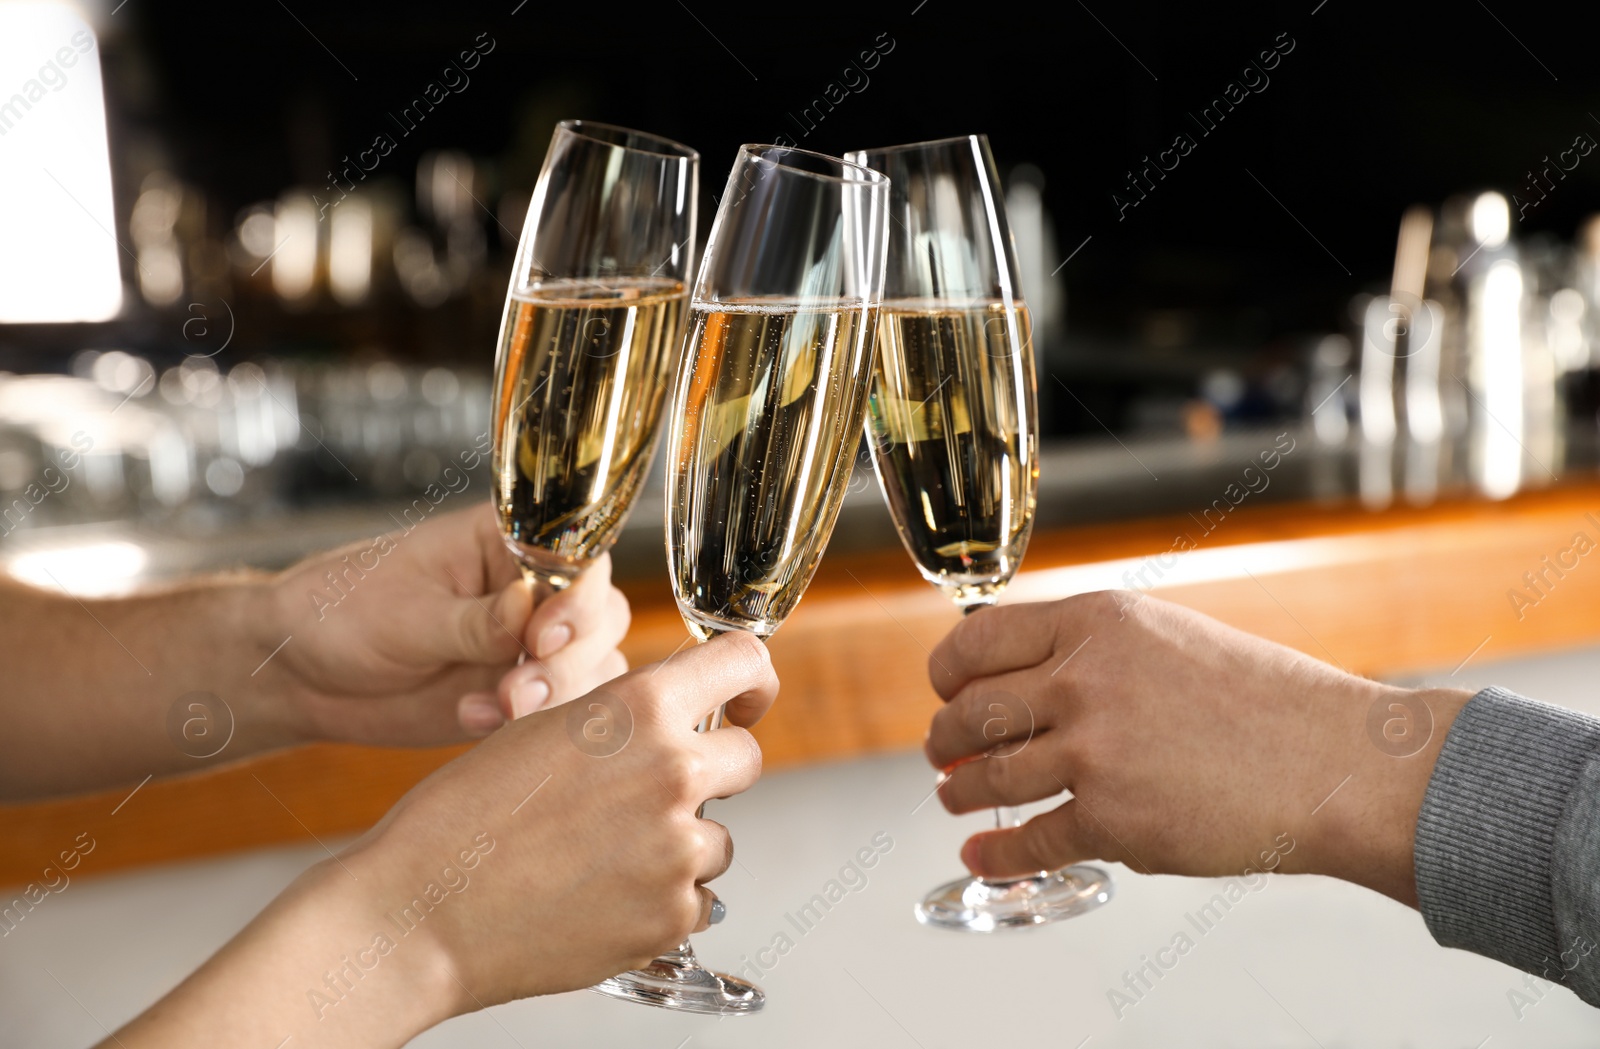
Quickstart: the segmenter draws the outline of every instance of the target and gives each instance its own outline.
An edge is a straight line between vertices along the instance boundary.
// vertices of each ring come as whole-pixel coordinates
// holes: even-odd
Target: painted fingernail
[[[532,713],[542,708],[550,696],[550,686],[543,679],[534,679],[514,686],[510,694],[513,716],[519,718]]]
[[[723,921],[726,916],[726,906],[720,899],[714,898],[711,903],[709,920],[709,924],[715,925]]]
[[[541,658],[547,657],[558,651],[569,643],[573,636],[573,631],[570,625],[563,623],[559,623],[545,629],[539,636],[536,643],[536,655]]]
[[[464,698],[458,712],[459,720],[464,730],[472,734],[487,735],[505,723],[505,718],[495,698],[491,696],[474,695]]]

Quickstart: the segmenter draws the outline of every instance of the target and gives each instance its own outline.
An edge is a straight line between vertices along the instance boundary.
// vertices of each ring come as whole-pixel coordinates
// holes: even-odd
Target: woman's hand
[[[982,832],[967,841],[961,857],[974,874],[1003,877],[1097,858],[1121,861],[1140,871],[1212,876],[1271,869],[1339,875],[1415,905],[1412,845],[1417,814],[1444,735],[1470,693],[1458,690],[1411,691],[1366,680],[1168,602],[1105,591],[1046,604],[1008,605],[966,618],[931,654],[933,686],[948,703],[935,717],[925,746],[929,761],[950,774],[939,791],[946,808],[955,813],[1035,801],[1071,791],[1074,798],[1017,829]]]
[[[589,986],[610,975],[641,965],[708,923],[713,894],[702,884],[720,875],[731,863],[732,845],[725,827],[695,815],[702,802],[747,790],[760,775],[760,749],[748,730],[774,700],[778,684],[764,644],[738,632],[683,651],[669,661],[632,672],[566,706],[519,719],[419,785],[354,850],[355,869],[371,868],[406,896],[484,832],[497,844],[472,881],[482,894],[429,921],[429,931],[462,981],[483,1004]],[[729,726],[704,734],[693,731],[704,716],[726,701]]]
[[[778,685],[764,646],[750,635],[733,633],[622,677],[571,704],[517,719],[413,788],[368,834],[340,855],[313,868],[195,974],[106,1045],[175,1047],[288,1043],[295,1046],[396,1046],[451,1015],[517,998],[581,988],[644,963],[708,923],[713,894],[703,885],[727,869],[733,850],[725,827],[695,815],[700,803],[744,791],[760,776],[760,748],[747,730],[774,700]],[[728,726],[702,735],[693,728],[712,708],[726,701]]]

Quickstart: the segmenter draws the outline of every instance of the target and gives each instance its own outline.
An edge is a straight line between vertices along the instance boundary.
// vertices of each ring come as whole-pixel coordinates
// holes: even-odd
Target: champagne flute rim
[[[662,136],[628,127],[579,118],[559,120],[557,127],[568,134],[600,144],[632,152],[672,159],[697,161],[701,158],[698,151],[684,144]],[[662,147],[653,149],[618,139],[625,138],[644,140]],[[596,131],[615,133],[618,137],[614,138],[592,133]]]
[[[696,294],[690,297],[690,310],[699,312],[716,311],[745,314],[782,313],[798,310],[805,312],[824,312],[830,309],[869,309],[882,307],[882,297],[862,296],[752,296],[723,299]]]
[[[1010,309],[1027,306],[1026,297],[1019,293],[1007,295],[998,293],[987,296],[970,294],[959,296],[943,294],[886,296],[881,299],[881,305],[896,305],[905,308],[915,308],[917,312],[936,312],[944,309],[981,307],[999,303]]]
[[[973,133],[916,142],[847,151],[847,156],[866,156],[876,154],[888,154],[955,144],[977,142],[987,145],[987,135],[982,133]]]
[[[868,167],[831,155],[791,146],[767,143],[741,144],[740,153],[767,160],[789,171],[824,181],[850,185],[860,185],[872,187],[887,186],[889,180],[887,176]],[[772,157],[773,153],[785,155],[794,154],[819,160],[844,170],[849,174],[833,175],[785,163],[781,159]]]

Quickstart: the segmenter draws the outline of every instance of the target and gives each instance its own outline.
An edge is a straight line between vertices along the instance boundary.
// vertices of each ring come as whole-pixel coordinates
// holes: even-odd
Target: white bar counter
[[[706,963],[758,975],[770,1002],[761,1015],[722,1021],[669,1014],[584,992],[514,1003],[452,1021],[412,1042],[415,1047],[628,1047],[634,1049],[881,1047],[952,1049],[1052,1046],[1067,1049],[1156,1046],[1371,1047],[1585,1047],[1600,1045],[1600,1011],[1488,960],[1435,946],[1418,913],[1360,888],[1317,877],[1266,877],[1223,912],[1211,902],[1228,881],[1150,877],[1115,866],[1116,898],[1098,912],[1049,928],[985,937],[925,929],[912,918],[911,901],[937,882],[960,873],[956,852],[965,834],[986,825],[985,813],[955,820],[931,799],[932,773],[918,755],[902,754],[770,774],[750,794],[710,807],[735,835],[738,860],[715,887],[729,905],[728,921],[695,939]],[[88,1046],[145,1007],[228,938],[322,850],[313,844],[104,877],[79,877],[0,940],[0,1045]],[[1465,669],[1452,682],[1470,687],[1495,683],[1600,714],[1600,649]],[[877,849],[877,862],[863,877],[841,872],[863,848]],[[845,894],[823,914],[811,901],[837,879]]]

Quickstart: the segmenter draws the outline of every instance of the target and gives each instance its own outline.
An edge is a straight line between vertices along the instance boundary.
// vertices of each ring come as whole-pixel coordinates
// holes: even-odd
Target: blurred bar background
[[[1495,500],[1594,465],[1600,388],[1600,226],[1591,221],[1600,126],[1574,86],[1592,71],[1574,61],[1561,88],[1491,20],[1385,10],[1382,33],[1368,15],[1259,5],[1203,14],[1176,10],[1110,27],[1071,11],[1061,33],[1007,35],[1003,49],[963,38],[960,18],[935,7],[887,8],[795,29],[780,16],[706,8],[599,26],[583,10],[477,5],[221,11],[205,4],[0,4],[0,149],[10,155],[0,188],[0,452],[0,559],[27,579],[97,593],[226,564],[280,565],[311,548],[371,531],[431,484],[485,431],[494,332],[529,191],[555,120],[575,115],[650,129],[702,149],[704,225],[737,142],[772,139],[827,151],[982,130],[994,141],[1035,322],[1047,454],[1039,525],[1049,527],[1205,507],[1278,432],[1296,434],[1298,450],[1253,498],[1420,505],[1467,491]],[[836,547],[893,543],[873,482],[863,473]],[[658,572],[659,503],[644,503],[618,556],[628,572]],[[1467,83],[1454,70],[1466,55],[1491,55]],[[468,483],[487,496],[481,464]]]

